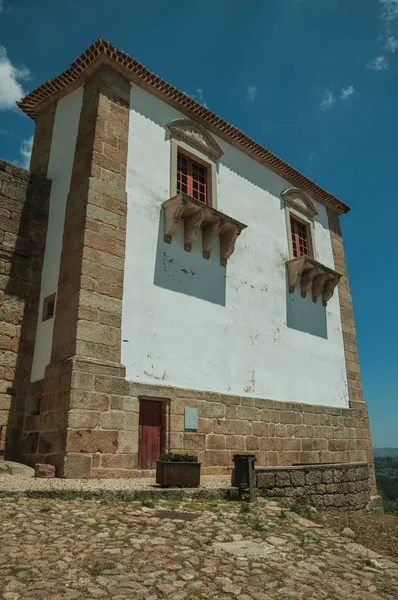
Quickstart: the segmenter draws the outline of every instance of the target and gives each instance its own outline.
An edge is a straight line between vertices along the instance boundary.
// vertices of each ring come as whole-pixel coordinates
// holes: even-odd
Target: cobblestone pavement
[[[186,500],[182,502],[161,500],[153,508],[128,501],[44,499],[9,499],[0,499],[1,520],[0,598],[7,600],[43,599],[50,600],[100,599],[125,600],[140,599],[151,600],[166,599],[173,600],[205,599],[214,600],[308,600],[314,599],[398,600],[398,563],[380,556],[358,544],[350,537],[336,534],[279,508],[276,503],[266,502],[257,504],[246,513],[238,502]]]

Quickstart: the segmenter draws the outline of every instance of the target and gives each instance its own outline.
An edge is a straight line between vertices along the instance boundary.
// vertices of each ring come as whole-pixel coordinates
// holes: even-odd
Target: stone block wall
[[[196,454],[202,464],[202,474],[226,474],[232,471],[232,455],[241,452],[255,452],[258,466],[289,466],[296,463],[367,462],[371,445],[366,403],[355,402],[351,408],[339,408],[273,401],[264,399],[226,395],[158,385],[147,385],[124,380],[124,367],[87,360],[74,358],[51,366],[47,369],[42,404],[42,411],[40,429],[28,435],[36,449],[29,462],[49,462],[58,466],[57,474],[69,477],[90,477],[111,478],[149,476],[151,472],[138,470],[138,431],[139,399],[146,398],[156,399],[164,404],[163,450]],[[186,407],[198,407],[199,418],[197,431],[186,431],[184,427],[184,411]],[[374,475],[370,464],[370,482],[374,488]],[[63,446],[66,450],[65,460]]]
[[[298,498],[308,498],[314,506],[321,508],[362,509],[366,507],[370,499],[368,463],[357,462],[344,464],[303,465],[288,467],[273,467],[256,469],[255,477],[256,486],[260,495],[265,497],[282,498],[289,500],[294,500]]]
[[[24,451],[23,432],[25,405],[29,383],[37,323],[41,274],[47,226],[49,197],[51,183],[43,177],[31,173],[20,167],[0,160],[0,424],[5,441],[5,459],[23,460]]]

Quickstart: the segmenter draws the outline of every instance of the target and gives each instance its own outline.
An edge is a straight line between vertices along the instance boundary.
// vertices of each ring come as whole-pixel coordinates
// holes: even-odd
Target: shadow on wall
[[[299,286],[295,289],[294,293],[289,293],[288,284],[286,281],[286,303],[287,327],[319,337],[327,339],[327,320],[326,309],[319,298],[316,303],[313,302],[310,291],[305,298],[301,297]]]
[[[157,245],[154,279],[154,285],[173,291],[199,298],[222,306],[226,305],[226,268],[220,264],[219,247],[214,248],[209,260],[204,259],[202,255],[202,240],[200,236],[194,241],[191,252],[184,251],[184,235],[182,226],[174,235],[171,244],[164,243],[164,225],[163,210],[160,214]]]
[[[0,412],[0,426],[6,430],[4,455],[5,459],[23,462],[25,457],[24,423],[25,409],[30,414],[36,414],[40,395],[40,383],[29,385],[38,313],[41,273],[47,225],[49,197],[51,182],[22,168],[0,160],[0,184],[3,183],[0,194],[0,205],[4,212],[3,227],[6,233],[0,252],[0,258],[4,265],[6,274],[0,284],[3,292],[0,304],[1,319],[7,344],[2,359],[2,372],[0,376],[4,389],[5,410]]]

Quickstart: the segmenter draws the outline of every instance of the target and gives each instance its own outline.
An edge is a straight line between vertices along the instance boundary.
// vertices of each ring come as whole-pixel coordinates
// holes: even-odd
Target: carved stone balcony
[[[184,250],[190,252],[194,241],[201,230],[203,246],[203,258],[209,259],[212,251],[218,241],[220,245],[220,263],[225,267],[234,250],[236,239],[247,226],[207,205],[202,202],[183,193],[179,193],[162,204],[164,212],[164,239],[165,243],[171,243],[174,233],[182,222],[184,226]]]
[[[318,297],[322,298],[323,306],[326,306],[329,299],[333,296],[334,290],[338,283],[341,277],[339,273],[306,256],[302,256],[286,262],[288,275],[289,289],[290,293],[293,293],[296,287],[300,284],[301,295],[304,299],[311,288],[313,302],[316,302]]]

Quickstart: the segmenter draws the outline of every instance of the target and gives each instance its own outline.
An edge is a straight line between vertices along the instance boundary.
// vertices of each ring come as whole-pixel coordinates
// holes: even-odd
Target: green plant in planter
[[[186,454],[182,454],[170,452],[169,453],[165,453],[160,456],[160,461],[169,462],[184,462],[197,463],[198,461],[198,457],[193,455]]]

